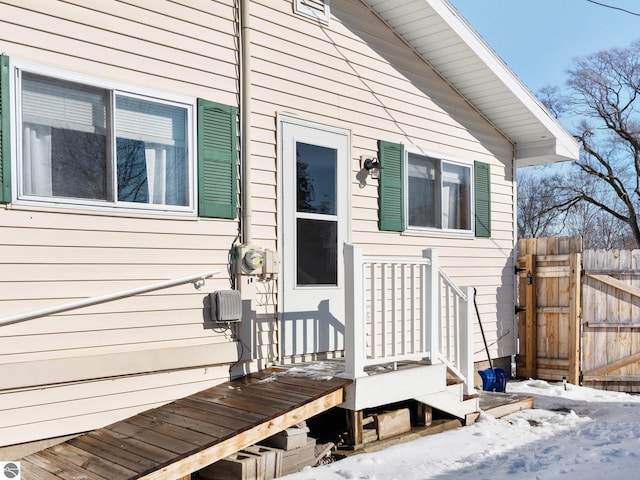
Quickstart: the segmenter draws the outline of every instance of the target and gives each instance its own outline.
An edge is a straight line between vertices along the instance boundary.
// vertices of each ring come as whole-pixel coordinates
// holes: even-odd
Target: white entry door
[[[282,199],[282,277],[281,347],[283,356],[317,353],[343,349],[344,327],[344,275],[343,244],[349,240],[349,208],[350,136],[349,131],[288,118],[281,118]]]

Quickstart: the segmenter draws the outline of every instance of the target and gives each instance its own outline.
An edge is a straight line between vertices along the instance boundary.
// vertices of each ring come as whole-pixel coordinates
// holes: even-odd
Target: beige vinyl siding
[[[290,1],[274,2],[261,0],[252,3],[253,25],[253,68],[254,152],[262,157],[255,163],[271,165],[270,156],[277,151],[276,136],[272,119],[277,113],[285,113],[307,119],[351,129],[352,135],[351,241],[364,247],[364,254],[418,256],[425,247],[437,247],[443,269],[460,285],[469,285],[478,287],[478,305],[490,344],[509,331],[492,350],[492,356],[513,354],[513,294],[512,255],[514,226],[512,168],[513,146],[492,126],[358,0],[336,0],[331,3],[331,19],[328,26],[300,17],[291,17],[292,6]],[[356,179],[360,154],[377,155],[376,143],[379,139],[414,145],[449,157],[486,162],[491,165],[492,210],[492,238],[480,239],[448,235],[378,232],[377,181],[368,179],[363,189]],[[477,360],[484,360],[485,356],[478,330],[476,337]]]
[[[88,3],[81,0],[69,1],[10,0],[2,2],[3,23],[0,32],[1,50],[10,56],[113,80],[196,97],[211,98],[213,87],[220,103],[235,104],[237,92],[236,57],[236,39],[234,35],[232,0],[213,1],[191,7],[191,2],[178,3],[162,1],[152,5],[145,1],[127,2],[101,0]]]
[[[212,328],[208,321],[207,295],[216,290],[230,288],[227,253],[238,233],[237,221],[157,214],[96,211],[89,208],[54,208],[13,204],[0,210],[0,317],[61,304],[216,269],[222,272],[198,290],[189,284],[20,323],[0,327],[0,446],[95,428],[229,379],[229,368],[237,361],[239,349],[230,332]],[[203,98],[237,106],[237,45],[233,0],[165,2],[97,0],[93,1],[0,1],[0,50],[11,58],[171,94]],[[264,345],[260,352],[271,353],[275,348]],[[274,223],[273,212],[265,222]],[[266,334],[263,343],[274,339]]]

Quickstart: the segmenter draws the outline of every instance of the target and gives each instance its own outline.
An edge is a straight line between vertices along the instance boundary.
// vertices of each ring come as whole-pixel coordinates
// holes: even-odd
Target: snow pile
[[[525,394],[534,397],[536,409],[519,412],[499,419],[483,414],[474,425],[394,446],[374,453],[357,455],[322,467],[312,468],[286,477],[287,480],[403,480],[454,479],[458,480],[571,479],[590,480],[635,478],[640,467],[640,396],[602,391],[571,385],[554,384],[537,380],[508,383],[507,392]]]

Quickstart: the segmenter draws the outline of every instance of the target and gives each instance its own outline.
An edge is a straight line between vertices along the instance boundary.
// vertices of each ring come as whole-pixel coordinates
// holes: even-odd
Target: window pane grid
[[[450,230],[471,231],[471,167],[409,152],[407,156],[407,194],[408,226],[412,227],[443,230]]]
[[[24,71],[20,74],[21,158],[19,174],[21,179],[21,195],[26,197],[54,199],[63,203],[112,204],[123,206],[146,204],[146,208],[172,207],[181,210],[191,208],[191,169],[188,150],[189,106],[159,100],[126,95],[113,89],[107,89]]]

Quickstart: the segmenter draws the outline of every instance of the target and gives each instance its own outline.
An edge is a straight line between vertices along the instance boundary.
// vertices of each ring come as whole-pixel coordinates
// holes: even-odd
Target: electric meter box
[[[263,277],[274,276],[278,274],[280,264],[277,252],[271,250],[249,245],[237,245],[236,252],[237,272],[246,275],[254,275]]]

